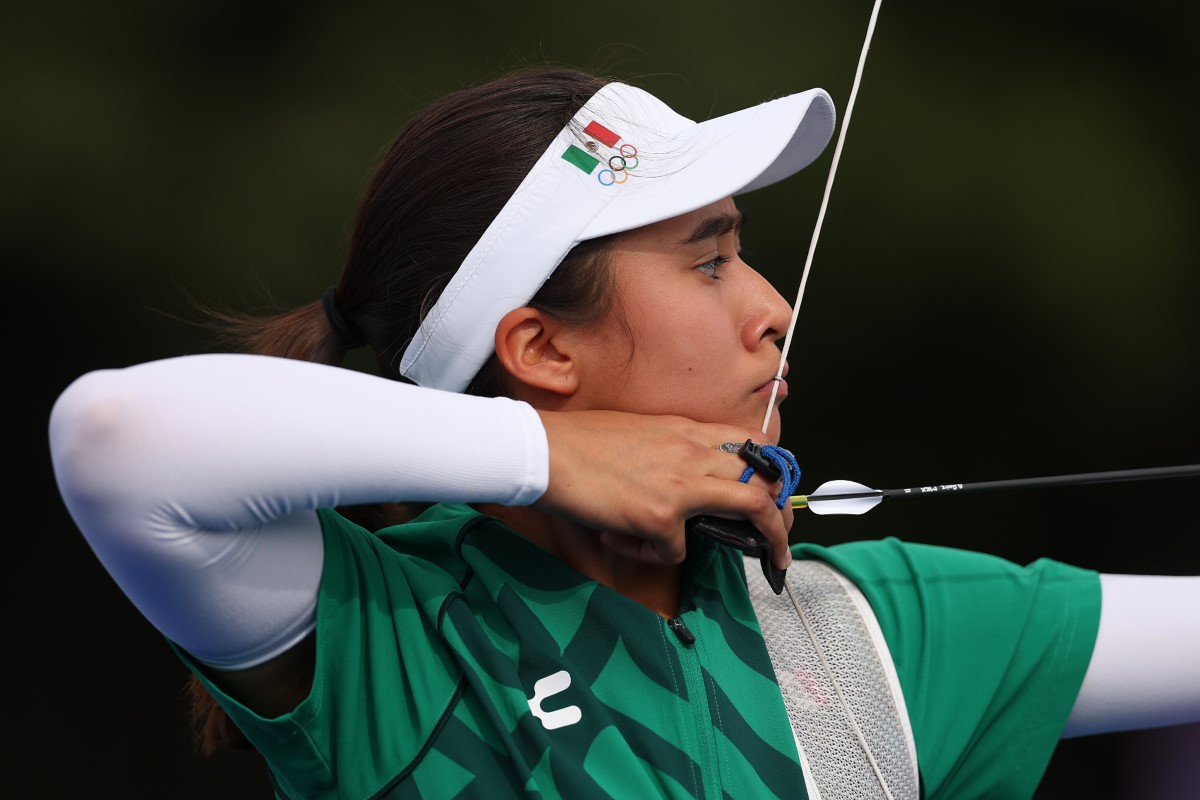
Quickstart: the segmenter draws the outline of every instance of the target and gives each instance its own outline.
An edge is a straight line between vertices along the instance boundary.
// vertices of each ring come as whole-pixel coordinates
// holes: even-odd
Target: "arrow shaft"
[[[884,490],[883,494],[885,498],[959,492],[976,492],[1013,489],[1038,488],[1060,486],[1123,482],[1187,476],[1200,474],[1200,465],[1194,465],[1082,473],[1036,478],[1018,479],[917,487],[906,489]]]
[[[792,508],[804,507],[812,502],[869,498],[885,499],[930,496],[932,495],[1065,486],[1105,483],[1129,482],[1145,480],[1193,476],[1200,475],[1200,464],[1082,473],[1032,478],[922,486],[899,489],[870,490],[861,492],[809,495],[797,495],[792,497]]]

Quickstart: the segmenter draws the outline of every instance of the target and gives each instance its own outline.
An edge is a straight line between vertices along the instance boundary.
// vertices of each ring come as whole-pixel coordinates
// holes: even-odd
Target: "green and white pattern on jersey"
[[[783,703],[747,596],[740,554],[706,541],[694,543],[687,563],[681,619],[696,641],[685,644],[659,615],[618,593],[583,577],[512,531],[464,506],[441,504],[411,523],[370,535],[332,512],[321,511],[326,538],[326,561],[318,607],[316,678],[311,695],[291,713],[266,721],[217,693],[231,715],[270,761],[280,797],[475,798],[802,798],[803,778]],[[538,682],[565,671],[571,683],[540,700],[542,716],[550,726],[564,719],[553,714],[577,707],[578,721],[550,728],[530,710]]]
[[[439,505],[409,524],[369,534],[332,511],[321,510],[327,558],[318,603],[316,675],[311,693],[293,712],[267,721],[214,689],[214,693],[270,763],[280,798],[529,798],[580,800],[595,798],[805,798],[804,783],[785,709],[749,599],[740,554],[705,540],[690,542],[680,617],[695,641],[686,644],[658,614],[579,574],[497,522],[461,505]],[[1025,569],[990,557],[932,550],[888,540],[838,548],[795,548],[797,555],[827,559],[862,587],[875,608],[900,672],[929,797],[961,788],[1000,792],[973,796],[1020,797],[1011,790],[1036,785],[1086,666],[1099,614],[1095,575],[1050,563]],[[974,621],[957,612],[963,591],[974,593],[969,609],[989,611]],[[1043,720],[1017,748],[1009,738],[1040,713]],[[966,644],[979,648],[964,661],[942,647]],[[999,681],[973,686],[983,664]],[[1004,664],[1022,666],[1008,682]],[[1027,699],[1016,689],[1021,683],[1033,688]],[[1005,744],[1014,756],[995,760]]]

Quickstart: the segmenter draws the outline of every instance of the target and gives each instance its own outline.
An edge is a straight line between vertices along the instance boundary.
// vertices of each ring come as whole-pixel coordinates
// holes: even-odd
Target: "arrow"
[[[919,497],[976,492],[1122,482],[1200,475],[1200,464],[1178,466],[1082,473],[1045,477],[934,485],[897,489],[874,489],[854,481],[834,480],[821,484],[815,491],[807,495],[792,495],[790,499],[792,509],[807,508],[820,515],[845,514],[862,515],[886,499]]]

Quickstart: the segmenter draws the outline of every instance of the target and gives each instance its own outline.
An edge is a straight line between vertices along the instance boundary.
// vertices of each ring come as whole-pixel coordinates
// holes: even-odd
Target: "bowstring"
[[[774,378],[761,429],[763,433],[767,432],[778,391],[781,382],[809,275],[835,177],[855,103],[882,0],[875,0],[858,62],[843,121],[840,129],[814,231],[809,247],[789,325],[782,350],[778,369]]]
[[[855,103],[882,0],[875,0],[857,66],[842,125],[840,129],[814,231],[808,251],[789,325],[781,353],[780,364],[774,379],[762,426],[762,432],[767,433],[772,411],[787,360],[800,308],[813,260],[849,124]],[[791,586],[785,579],[784,585],[790,600],[806,630],[834,687],[872,770],[887,800],[892,800],[893,796],[886,780],[870,749],[849,705],[842,694],[840,686],[827,661],[817,638]]]

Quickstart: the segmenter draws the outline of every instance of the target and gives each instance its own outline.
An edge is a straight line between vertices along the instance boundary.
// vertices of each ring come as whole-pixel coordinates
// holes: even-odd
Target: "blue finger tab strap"
[[[738,455],[748,464],[739,480],[744,484],[758,471],[763,472],[763,477],[773,481],[782,481],[783,486],[776,502],[776,507],[783,508],[798,485],[801,474],[801,470],[793,454],[789,451],[776,445],[755,443],[751,440],[747,440],[738,451]]]

